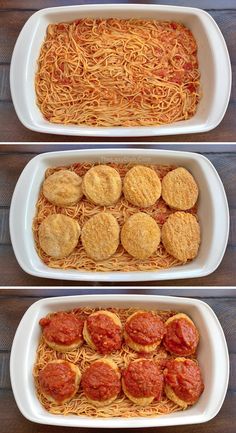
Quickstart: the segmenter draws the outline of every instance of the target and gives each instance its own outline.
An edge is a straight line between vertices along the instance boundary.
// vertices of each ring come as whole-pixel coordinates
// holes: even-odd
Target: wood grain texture
[[[26,291],[20,290],[16,291],[4,290],[0,290],[0,321],[1,325],[0,330],[0,411],[1,433],[46,433],[71,432],[70,428],[47,426],[34,424],[24,418],[21,414],[16,405],[11,388],[9,369],[10,349],[15,331],[20,320],[27,308],[39,299],[39,290],[31,289]],[[208,297],[209,289],[200,291],[199,298],[208,303],[215,312],[220,321],[224,331],[228,345],[229,350],[231,371],[228,390],[225,401],[219,413],[214,419],[207,423],[198,425],[178,427],[162,428],[158,428],[158,432],[169,433],[189,433],[190,430],[193,433],[235,433],[236,414],[234,409],[236,402],[236,333],[234,332],[236,325],[235,308],[236,310],[236,289],[231,297],[233,290],[225,290],[225,298],[220,298],[215,292],[216,297]],[[136,433],[157,432],[155,428],[149,429],[133,429],[129,430],[123,429],[123,433]],[[65,290],[61,291],[58,288],[56,291],[46,290],[45,296],[56,295],[60,296],[65,294]],[[172,294],[186,296],[185,291],[172,290]],[[160,294],[161,291],[156,289],[149,292],[151,294]],[[79,429],[80,433],[86,433],[87,429]],[[147,293],[146,290],[141,290],[143,294]],[[141,293],[134,289],[133,293]],[[118,433],[121,430],[112,430]],[[109,290],[110,294],[115,292]],[[90,430],[95,432],[95,428]],[[80,293],[78,290],[74,293]],[[88,290],[83,291],[85,294]],[[95,293],[95,289],[91,292]],[[222,289],[218,292],[222,293]]]
[[[161,4],[165,5],[174,4],[178,6],[199,7],[199,8],[215,10],[230,9],[236,9],[235,0],[224,0],[222,3],[222,0],[198,0],[196,5],[196,1],[192,0],[172,0],[172,3],[168,0],[152,1],[131,1],[123,0],[123,3],[133,3],[140,4],[138,3],[157,4]],[[1,0],[1,8],[9,10],[17,9],[18,10],[22,9],[37,10],[42,8],[60,6],[68,6],[68,0],[37,0],[37,2],[32,2],[32,0],[21,0],[20,2],[17,0]],[[93,0],[70,0],[69,5],[90,4],[101,4],[110,3],[109,1]],[[120,0],[115,0],[111,3],[120,3]]]
[[[47,134],[41,134],[28,130],[21,124],[16,115],[11,99],[9,84],[9,66],[13,48],[19,33],[24,24],[31,15],[38,9],[45,7],[60,5],[68,5],[67,1],[45,1],[41,0],[36,2],[26,1],[21,2],[13,1],[2,1],[0,4],[0,26],[1,30],[0,39],[0,113],[1,135],[0,141],[5,142],[13,142],[20,141],[24,142],[39,141],[75,142],[79,140],[83,142],[90,142],[89,137],[70,137]],[[214,130],[206,133],[159,137],[142,137],[135,140],[140,142],[147,141],[151,143],[176,141],[177,142],[187,142],[196,141],[200,142],[209,141],[228,141],[232,142],[236,140],[236,124],[234,120],[236,116],[236,100],[235,79],[233,82],[232,93],[229,106],[224,119],[220,125]],[[208,10],[219,26],[225,38],[229,51],[233,68],[233,75],[235,78],[236,52],[236,46],[234,42],[236,38],[236,28],[234,24],[236,19],[236,2],[233,0],[228,0],[224,2],[211,0],[206,1],[200,0],[197,5]],[[172,1],[172,4],[180,5],[196,6],[196,1]],[[102,139],[95,136],[94,141],[101,141],[106,142],[110,139]],[[169,2],[158,2],[146,2],[153,4],[168,4]],[[98,3],[91,0],[82,4],[94,3]],[[78,4],[83,3],[75,1],[69,4]],[[125,141],[119,137],[115,141]],[[128,138],[127,142],[131,141],[135,138]],[[119,1],[113,1],[115,4]]]

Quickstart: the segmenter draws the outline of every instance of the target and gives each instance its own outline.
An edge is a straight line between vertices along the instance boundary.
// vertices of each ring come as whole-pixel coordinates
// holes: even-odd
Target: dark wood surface
[[[104,290],[72,290],[67,287],[62,290],[38,289],[11,290],[0,290],[0,404],[0,429],[1,433],[68,433],[74,430],[62,427],[47,426],[35,424],[25,419],[21,414],[16,405],[11,388],[9,369],[10,349],[16,329],[24,313],[30,305],[42,297],[67,295],[71,294],[104,293]],[[146,290],[142,289],[138,293],[147,294],[164,294],[189,297],[196,296],[210,305],[217,315],[224,330],[229,350],[231,371],[228,390],[225,401],[218,415],[212,420],[204,424],[179,427],[174,427],[158,428],[158,433],[190,433],[235,433],[236,417],[235,407],[236,403],[236,318],[235,314],[236,306],[236,290],[223,289],[214,291],[201,289],[195,290],[169,290],[165,289],[159,290]],[[157,432],[156,428],[147,429],[111,430],[116,432],[120,431],[128,433],[137,432],[135,433]],[[96,430],[77,429],[80,433],[84,433]],[[112,291],[110,289],[105,291],[114,293],[121,292],[121,290]],[[136,293],[137,297],[137,290],[129,290],[128,293]]]
[[[71,4],[119,3],[119,1],[110,0],[104,1],[91,0],[87,1],[77,0],[38,0],[37,1],[27,0],[20,1],[14,0],[0,0],[0,26],[1,30],[0,39],[0,114],[1,136],[0,141],[5,142],[47,141],[51,142],[56,141],[62,142],[66,140],[75,142],[79,140],[89,143],[90,139],[85,137],[68,137],[36,133],[26,129],[19,121],[16,115],[11,99],[9,83],[9,75],[10,61],[14,45],[22,27],[27,20],[36,10],[47,7],[54,6],[61,6]],[[229,51],[232,63],[233,75],[235,78],[236,64],[236,47],[235,43],[236,37],[236,0],[200,0],[196,2],[192,0],[150,1],[130,1],[124,0],[120,3],[174,4],[177,5],[198,7],[204,9],[209,12],[216,21],[220,28],[225,38]],[[236,141],[236,123],[234,119],[236,118],[236,91],[235,80],[233,80],[232,92],[229,106],[225,116],[222,122],[217,128],[210,132],[191,135],[183,135],[160,137],[143,137],[135,141],[148,141],[152,142],[169,141],[187,142],[194,141]],[[100,139],[95,137],[93,141],[109,141],[109,139]],[[124,141],[118,137],[116,141]],[[133,141],[131,138],[125,141]]]
[[[9,214],[9,208],[13,191],[17,180],[24,166],[38,153],[45,151],[68,149],[68,146],[26,145],[14,146],[0,146],[0,256],[0,268],[1,286],[39,286],[48,285],[52,286],[79,285],[84,284],[80,282],[68,282],[64,281],[43,279],[28,275],[21,269],[16,261],[10,241],[8,222]],[[226,252],[222,262],[217,270],[212,274],[202,278],[172,281],[150,282],[150,286],[163,285],[174,285],[179,286],[194,285],[192,286],[203,285],[215,286],[225,285],[229,286],[236,285],[235,273],[236,253],[236,191],[235,187],[236,181],[236,144],[227,146],[219,145],[197,145],[193,145],[193,150],[197,152],[202,152],[214,165],[220,175],[225,187],[230,209],[231,225],[229,240]],[[158,148],[176,149],[176,145],[153,145],[147,147]],[[189,146],[183,146],[179,145],[177,149],[184,150],[188,150]],[[69,148],[82,148],[85,146],[69,146]],[[145,285],[144,282],[139,285]]]

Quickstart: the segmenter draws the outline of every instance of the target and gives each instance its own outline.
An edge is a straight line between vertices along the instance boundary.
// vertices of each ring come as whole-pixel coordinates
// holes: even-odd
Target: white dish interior
[[[211,308],[204,302],[194,299],[160,296],[132,295],[87,295],[83,296],[72,296],[47,299],[43,299],[35,303],[27,310],[20,323],[15,336],[12,348],[10,366],[11,382],[17,405],[24,416],[31,421],[45,424],[80,427],[108,428],[147,427],[192,424],[206,422],[215,416],[219,411],[224,400],[228,384],[229,370],[229,363],[227,347],[223,331],[219,322]],[[132,307],[144,309],[171,309],[188,314],[195,323],[200,333],[200,342],[197,354],[202,373],[205,386],[204,392],[196,404],[185,411],[156,417],[115,418],[109,419],[83,417],[72,415],[67,416],[50,414],[42,407],[37,398],[33,380],[32,371],[35,360],[35,355],[41,331],[38,323],[40,318],[51,312],[62,310],[68,310],[80,306],[103,307],[101,308],[114,307],[127,308]]]
[[[112,137],[166,135],[203,132],[215,128],[221,121],[228,105],[231,88],[231,65],[225,41],[217,25],[211,16],[201,9],[173,6],[126,4],[110,4],[106,5],[89,5],[58,7],[40,10],[31,16],[23,28],[16,43],[11,62],[10,79],[11,93],[16,112],[20,120],[27,128],[41,132],[68,135],[108,136]],[[178,21],[189,27],[197,41],[199,65],[201,74],[201,86],[203,95],[198,106],[197,112],[191,119],[157,127],[94,127],[53,124],[44,119],[36,103],[36,98],[34,84],[35,73],[37,69],[37,59],[46,33],[46,29],[49,24],[65,21],[72,21],[79,18],[110,18],[110,17],[130,19],[134,18]]]
[[[193,278],[203,276],[213,272],[219,265],[223,257],[227,243],[229,230],[229,214],[227,201],[223,185],[215,169],[207,158],[195,153],[160,150],[132,149],[100,149],[98,150],[85,150],[63,151],[41,154],[31,160],[24,169],[18,181],[13,195],[10,212],[10,229],[11,239],[15,254],[19,264],[27,273],[41,277],[58,279],[96,281],[134,281],[161,280],[183,278]],[[198,211],[201,229],[201,243],[198,255],[194,260],[184,265],[164,270],[125,272],[100,272],[54,269],[50,268],[43,263],[36,252],[32,229],[32,222],[36,212],[36,204],[45,173],[47,168],[70,164],[83,161],[92,162],[121,162],[125,163],[130,162],[144,164],[173,164],[184,167],[192,173],[198,184],[200,192]]]

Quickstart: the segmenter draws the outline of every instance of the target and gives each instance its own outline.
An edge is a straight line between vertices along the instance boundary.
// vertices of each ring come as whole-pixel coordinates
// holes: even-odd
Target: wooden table
[[[87,294],[88,290],[77,291],[68,289],[61,290],[52,290],[46,289],[40,290],[0,290],[0,404],[0,433],[70,433],[75,430],[84,433],[89,431],[85,429],[80,429],[74,430],[67,428],[38,425],[26,420],[21,414],[16,405],[11,388],[9,373],[9,359],[11,346],[15,331],[23,314],[30,305],[42,297],[53,296],[60,296],[72,294]],[[137,432],[138,433],[152,432],[165,433],[204,433],[235,433],[236,413],[235,409],[236,401],[236,335],[235,331],[236,327],[236,319],[235,315],[236,303],[236,291],[231,289],[210,291],[212,290],[170,290],[165,289],[159,290],[142,290],[138,293],[147,294],[170,294],[180,296],[196,296],[209,304],[213,309],[217,315],[224,330],[228,345],[230,357],[231,371],[228,390],[226,398],[220,413],[212,420],[205,424],[179,427],[122,430],[122,432],[127,433]],[[104,290],[93,290],[89,290],[90,293],[104,293]],[[137,290],[133,290],[132,293],[137,293]],[[106,293],[115,291],[107,290]],[[121,430],[111,430],[117,432]],[[114,292],[122,292],[120,290]]]
[[[76,148],[84,148],[85,146],[58,146],[36,145],[30,145],[0,146],[0,256],[0,266],[1,286],[39,286],[48,285],[52,286],[79,285],[84,283],[78,282],[68,282],[64,281],[43,279],[28,275],[21,269],[16,261],[10,241],[8,222],[11,197],[17,180],[22,170],[29,160],[40,152]],[[191,149],[204,155],[213,163],[220,175],[224,184],[229,203],[231,222],[231,228],[228,246],[223,261],[217,270],[212,274],[208,276],[196,279],[155,282],[147,283],[151,286],[171,284],[180,286],[191,285],[203,285],[216,286],[225,285],[230,286],[236,284],[235,275],[236,251],[236,192],[235,188],[236,176],[235,168],[236,164],[236,144],[234,145],[192,145]],[[160,148],[185,150],[189,150],[189,146],[177,145],[149,145],[148,148]],[[133,283],[134,287],[138,284]],[[117,146],[123,148],[126,146]],[[98,149],[103,146],[99,145]]]
[[[79,141],[80,137],[70,137],[42,134],[36,133],[26,129],[19,121],[16,115],[11,99],[9,83],[9,66],[14,45],[18,35],[22,27],[29,17],[38,9],[47,7],[88,3],[119,3],[119,0],[104,0],[106,1],[92,0],[87,1],[77,0],[39,0],[35,1],[31,0],[1,0],[0,5],[0,26],[1,30],[0,43],[0,108],[1,142],[14,142],[47,141],[51,142],[56,141]],[[232,63],[233,73],[235,76],[236,54],[236,48],[235,44],[236,36],[236,4],[235,0],[202,0],[196,1],[192,0],[148,1],[143,0],[139,1],[130,1],[124,0],[120,3],[139,3],[170,4],[203,8],[209,12],[216,21],[222,31],[227,43]],[[235,82],[233,82],[233,86],[230,103],[226,114],[221,124],[213,131],[199,134],[147,138],[143,137],[137,140],[154,142],[161,141],[176,141],[180,142],[201,141],[215,141],[219,142],[232,141],[236,141],[236,91]],[[89,142],[90,138],[81,137],[81,141],[85,142]],[[102,141],[95,137],[93,141]],[[103,139],[102,142],[109,141],[109,139]],[[132,137],[131,139],[125,141],[132,141]],[[121,141],[118,137],[117,141]]]

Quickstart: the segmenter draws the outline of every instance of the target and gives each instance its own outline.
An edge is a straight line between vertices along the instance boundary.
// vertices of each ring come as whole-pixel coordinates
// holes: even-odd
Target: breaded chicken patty
[[[127,201],[136,206],[144,208],[154,205],[156,201],[160,198],[161,194],[161,183],[159,178],[157,174],[154,170],[150,168],[145,166],[137,165],[130,169],[127,173],[124,179],[124,183],[123,188],[124,195]]]
[[[122,377],[122,387],[125,394],[132,402],[138,405],[142,406],[146,406],[151,404],[154,400],[159,401],[161,400],[163,389],[163,375],[158,365],[155,361],[150,359],[141,358],[130,362],[128,366],[123,370]]]
[[[182,357],[179,357],[174,359],[169,359],[166,364],[166,367],[164,371],[165,391],[166,396],[176,404],[185,409],[190,405],[193,405],[198,400],[204,389],[204,386],[199,365],[194,360]]]
[[[88,345],[93,349],[104,355],[111,353],[116,350],[120,350],[122,343],[122,326],[121,322],[119,318],[116,314],[106,310],[100,310],[91,314],[84,323],[83,336]]]
[[[75,173],[69,170],[60,170],[47,177],[43,184],[43,194],[47,199],[51,203],[58,206],[63,207],[73,206],[79,202],[83,195],[82,186],[82,178]]]
[[[150,311],[145,311],[139,310],[127,318],[124,329],[124,338],[127,345],[132,349],[137,352],[144,353],[148,353],[152,352],[157,349],[161,342],[165,333],[165,326],[160,317],[156,314]]]
[[[179,167],[171,171],[166,174],[162,181],[162,197],[167,204],[172,208],[179,210],[187,210],[192,208],[195,204],[198,198],[198,187],[192,175],[184,167]]]
[[[163,244],[167,252],[174,257],[179,260],[183,262],[195,258],[198,252],[199,247],[200,243],[200,226],[197,221],[196,217],[189,213],[181,212],[175,212],[169,216],[167,220],[162,227],[162,231],[161,235]]]
[[[46,399],[56,404],[63,404],[72,399],[75,394],[78,391],[81,379],[81,374],[80,370],[78,366],[72,363],[62,359],[58,359],[47,363],[46,365],[39,373],[38,381],[40,390]]]
[[[97,407],[103,407],[108,405],[112,403],[118,396],[120,392],[121,388],[120,373],[118,368],[114,361],[110,358],[100,358],[89,365],[83,374],[82,379],[82,385],[83,391],[88,401]]]
[[[46,217],[40,225],[38,230],[39,242],[40,246],[45,253],[52,257],[57,259],[62,258],[69,256],[76,246],[78,242],[80,234],[80,226],[78,222],[74,219],[62,214],[53,214]]]
[[[124,248],[129,254],[138,259],[146,259],[152,255],[156,250],[160,242],[160,231],[159,227],[154,219],[145,213],[141,212],[138,212],[129,217],[126,221],[122,228],[121,233],[121,242]]]
[[[97,165],[88,170],[85,175],[83,179],[83,191],[86,197],[93,203],[97,205],[110,206],[116,203],[120,197],[122,189],[122,184],[120,176],[118,172],[113,168],[109,166],[105,165]]]
[[[88,256],[94,260],[99,261],[107,259],[115,253],[119,244],[119,236],[120,230],[119,225],[115,217],[110,213],[106,212],[102,212],[91,217],[84,225],[82,229],[81,238],[83,246]]]

